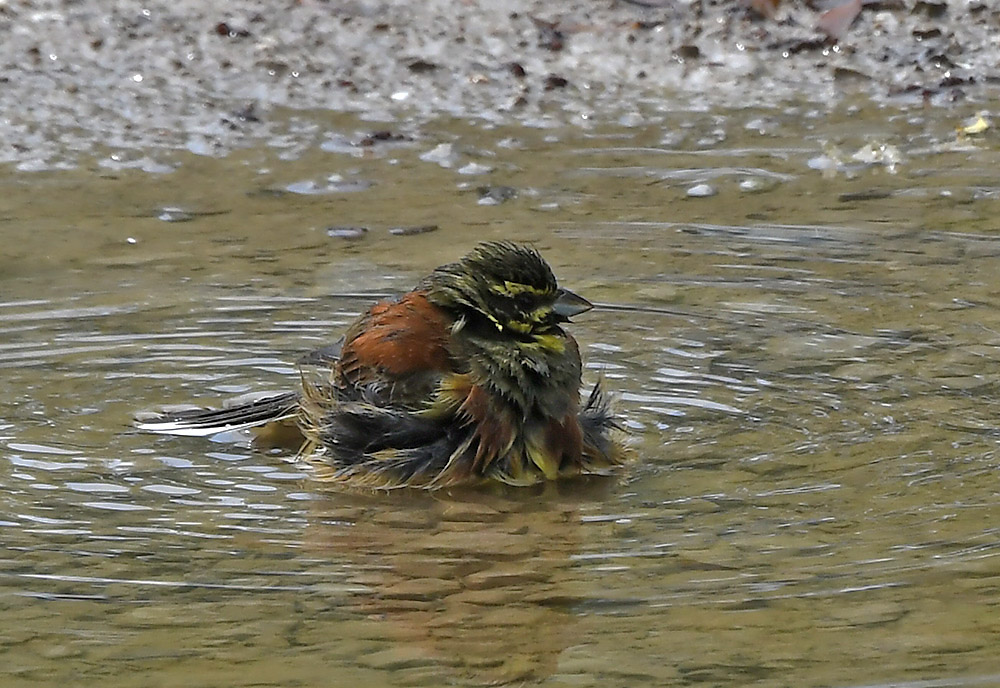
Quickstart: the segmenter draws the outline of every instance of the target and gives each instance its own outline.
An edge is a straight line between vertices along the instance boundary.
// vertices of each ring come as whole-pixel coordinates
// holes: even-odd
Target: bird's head
[[[593,308],[591,303],[571,292],[559,287],[550,267],[536,250],[527,246],[510,242],[486,242],[480,244],[459,261],[438,268],[429,276],[424,285],[432,302],[457,312],[456,324],[459,328],[476,323],[489,324],[499,333],[515,337],[529,337],[549,333],[572,317]]]

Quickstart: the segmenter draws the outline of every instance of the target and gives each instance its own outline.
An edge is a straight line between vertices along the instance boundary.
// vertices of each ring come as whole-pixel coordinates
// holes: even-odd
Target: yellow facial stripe
[[[562,337],[552,334],[533,334],[542,321],[533,319],[531,322],[515,321],[509,321],[503,325],[505,329],[524,335],[532,334],[532,341],[540,348],[550,351],[556,351],[561,352],[564,350]]]
[[[496,294],[504,296],[513,297],[523,294],[529,294],[539,296],[552,295],[551,291],[547,289],[541,289],[534,286],[509,281],[505,281],[502,285],[496,284],[490,286],[490,291]]]
[[[533,336],[530,341],[518,343],[520,347],[536,349],[552,353],[561,354],[565,352],[565,340],[562,336],[554,334],[539,334]]]
[[[496,326],[498,330],[502,332],[504,329],[504,325],[492,315],[488,313],[484,312],[482,313]]]
[[[534,323],[541,323],[550,317],[552,313],[552,308],[548,306],[544,306],[536,309],[527,314],[528,318]]]
[[[515,321],[511,321],[506,324],[507,328],[516,332],[523,334],[529,333],[533,329],[533,325],[531,323],[527,323]]]

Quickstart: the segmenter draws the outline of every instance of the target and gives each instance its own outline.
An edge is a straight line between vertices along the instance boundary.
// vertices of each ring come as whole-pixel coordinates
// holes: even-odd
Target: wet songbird
[[[509,242],[482,243],[459,261],[438,267],[412,291],[395,300],[377,303],[352,324],[340,342],[303,358],[303,370],[319,371],[303,377],[302,389],[221,410],[185,411],[138,423],[140,430],[196,436],[279,423],[301,435],[301,454],[317,465],[319,477],[352,486],[382,488],[416,486],[430,489],[493,480],[518,486],[580,474],[604,474],[623,462],[624,452],[614,436],[617,427],[599,384],[581,400],[581,359],[577,343],[561,325],[592,307],[586,300],[559,286],[548,264],[534,248]]]

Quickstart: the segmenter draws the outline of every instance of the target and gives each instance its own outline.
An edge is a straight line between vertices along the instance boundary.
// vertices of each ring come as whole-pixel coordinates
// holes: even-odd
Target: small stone
[[[854,202],[875,200],[879,200],[891,197],[893,192],[885,189],[865,189],[854,192],[846,192],[839,195],[838,200],[842,202]]]
[[[815,156],[807,161],[807,166],[811,169],[823,172],[830,172],[834,171],[838,168],[839,164],[836,160],[825,154]]]
[[[428,233],[438,230],[438,225],[430,225],[402,226],[393,227],[388,230],[391,235],[398,236],[410,236]]]
[[[494,205],[498,205],[517,196],[517,189],[507,186],[488,186],[477,188],[480,198],[477,204],[487,206]]]
[[[179,207],[164,207],[156,210],[156,219],[166,222],[186,222],[194,219],[194,214]]]
[[[331,237],[349,240],[356,240],[364,237],[369,232],[367,228],[359,226],[333,226],[326,229],[327,235]]]
[[[414,73],[423,73],[435,71],[439,68],[438,64],[422,59],[417,59],[410,62],[407,66],[410,71]]]
[[[458,158],[458,154],[451,143],[443,143],[430,150],[420,155],[419,158],[424,161],[436,163],[442,167],[447,168],[453,167]]]
[[[700,198],[713,196],[717,194],[717,190],[709,184],[697,184],[687,190],[687,195],[690,197]]]
[[[544,81],[544,90],[548,91],[565,88],[569,85],[569,81],[565,78],[561,76],[553,74],[549,74]]]
[[[464,175],[475,175],[486,174],[493,171],[492,167],[473,162],[470,162],[458,169],[457,172]]]
[[[305,180],[291,183],[285,187],[286,191],[301,195],[315,195],[331,193],[347,193],[363,191],[373,186],[373,182],[361,179],[345,179],[339,175],[332,175],[322,182],[318,182],[314,180]]]

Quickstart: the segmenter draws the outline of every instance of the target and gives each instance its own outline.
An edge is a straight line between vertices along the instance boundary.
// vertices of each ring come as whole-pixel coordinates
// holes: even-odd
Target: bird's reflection
[[[340,558],[353,592],[346,602],[352,612],[376,625],[377,636],[385,640],[389,656],[420,659],[453,679],[492,684],[544,678],[555,671],[560,653],[574,642],[575,602],[596,594],[579,581],[573,557],[581,548],[581,510],[597,499],[605,500],[616,481],[592,478],[525,489],[498,487],[488,492],[473,490],[438,493],[392,493],[388,498],[330,495],[317,502],[306,546]]]

